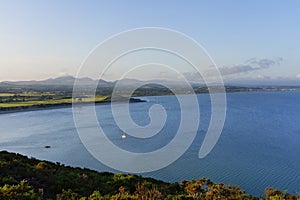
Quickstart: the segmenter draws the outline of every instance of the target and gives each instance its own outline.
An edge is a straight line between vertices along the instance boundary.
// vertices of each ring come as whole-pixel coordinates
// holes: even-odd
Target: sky
[[[191,37],[204,47],[219,69],[225,79],[238,80],[270,80],[274,81],[295,80],[300,80],[300,0],[263,0],[241,1],[233,0],[219,1],[215,0],[207,1],[189,0],[191,1],[159,0],[118,0],[103,1],[49,0],[42,1],[30,0],[0,0],[0,81],[17,80],[39,80],[66,75],[75,75],[84,60],[97,45],[111,36],[130,29],[145,27],[159,27],[171,29],[181,32]]]

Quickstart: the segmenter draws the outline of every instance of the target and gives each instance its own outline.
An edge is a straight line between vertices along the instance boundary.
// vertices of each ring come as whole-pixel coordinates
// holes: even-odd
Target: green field
[[[0,97],[7,97],[14,96],[14,94],[10,93],[0,93]]]
[[[52,93],[24,93],[16,94],[4,93],[0,93],[1,102],[0,103],[0,108],[24,107],[36,106],[49,105],[71,104],[73,100],[73,98],[71,97],[65,97],[61,95],[57,95]],[[75,102],[82,102],[86,103],[91,102],[100,102],[108,98],[108,96],[96,96],[95,98],[91,97],[78,98],[74,99]]]

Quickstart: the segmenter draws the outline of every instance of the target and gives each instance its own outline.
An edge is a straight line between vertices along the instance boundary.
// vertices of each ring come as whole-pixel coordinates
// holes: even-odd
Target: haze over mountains
[[[62,77],[52,78],[48,79],[39,81],[34,80],[28,81],[6,81],[0,82],[0,87],[5,85],[6,86],[10,85],[23,86],[35,85],[44,86],[48,85],[51,86],[71,86],[74,84],[75,80],[82,85],[90,85],[97,84],[98,80],[92,79],[88,77],[80,78],[76,78],[72,76],[60,76]],[[126,86],[127,85],[141,84],[146,84],[153,83],[162,84],[167,83],[171,85],[181,85],[181,82],[179,81],[159,80],[155,80],[143,81],[135,79],[122,79],[121,81],[122,85]],[[101,84],[101,86],[113,86],[115,85],[117,81],[111,81],[113,82],[106,81],[101,79],[98,84]]]
[[[276,78],[278,79],[263,78],[258,79],[246,79],[242,80],[238,79],[225,79],[224,81],[225,85],[246,86],[300,86],[300,78],[298,79]],[[44,80],[36,81],[38,80],[22,81],[4,81],[0,82],[0,87],[3,86],[27,86],[31,85],[44,86],[48,85],[55,86],[72,86],[74,83],[76,78],[73,76],[67,75],[69,76],[63,76],[55,78],[51,78]],[[145,84],[154,82],[158,84],[164,84],[168,83],[168,84],[176,86],[177,85],[181,85],[181,81],[161,80],[151,80],[143,81],[135,79],[121,79],[122,85],[124,85]],[[77,82],[83,85],[90,85],[97,84],[98,80],[93,79],[88,77],[82,78],[77,78]],[[117,81],[113,81],[109,82],[101,79],[99,82],[103,87],[108,86],[114,86]],[[190,83],[193,85],[199,85],[192,82]]]

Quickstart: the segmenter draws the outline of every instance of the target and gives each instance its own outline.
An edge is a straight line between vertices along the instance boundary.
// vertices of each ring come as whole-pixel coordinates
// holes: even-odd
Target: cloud
[[[253,71],[261,69],[261,68],[250,66],[252,65],[234,65],[232,66],[227,66],[219,68],[220,73],[223,75],[227,75],[241,73],[246,72]]]
[[[296,75],[296,78],[299,79],[300,79],[300,74]]]
[[[253,71],[257,71],[270,68],[273,67],[281,65],[279,64],[284,60],[281,58],[272,59],[262,58],[263,59],[255,58],[251,58],[243,63],[229,66],[225,66],[218,68],[220,73],[223,77],[223,79],[234,78],[229,76],[230,75],[252,72]],[[214,81],[217,76],[218,78],[218,74],[215,70],[211,69],[217,66],[208,66],[207,70],[203,70],[201,75],[197,72],[185,72],[182,74],[188,81],[193,82],[200,82],[204,83],[204,80]],[[256,79],[269,79],[270,77],[265,76],[261,75],[257,75]],[[179,80],[182,80],[182,77],[178,77]],[[299,73],[299,77],[300,79],[300,75]],[[200,76],[202,75],[203,77]]]
[[[230,66],[226,66],[219,68],[220,71],[222,75],[228,75],[240,73],[244,73],[258,70],[265,69],[275,66],[279,66],[283,59],[282,58],[272,59],[262,58],[264,59],[252,58],[251,58],[244,63]]]

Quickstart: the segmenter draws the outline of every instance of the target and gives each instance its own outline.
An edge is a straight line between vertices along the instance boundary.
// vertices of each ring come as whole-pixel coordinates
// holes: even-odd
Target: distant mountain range
[[[143,86],[138,92],[139,95],[158,94],[167,94],[171,93],[163,86],[167,84],[169,89],[173,89],[182,93],[189,92],[183,85],[181,81],[159,80],[144,81],[133,79],[123,79],[119,81],[115,81],[111,82],[103,80],[98,81],[87,77],[81,78],[76,78],[72,76],[61,76],[63,77],[52,78],[44,80],[38,81],[34,80],[30,81],[8,81],[0,82],[0,92],[5,93],[5,92],[14,93],[22,91],[38,91],[42,92],[51,91],[62,91],[70,93],[72,92],[75,80],[83,87],[81,88],[83,92],[93,88],[88,86],[97,84],[100,86],[97,91],[104,95],[109,95],[112,91],[117,82],[121,84],[123,88],[121,91],[127,92],[128,86],[138,85]],[[257,81],[249,80],[243,83],[238,82],[227,82],[225,87],[227,92],[255,91],[271,91],[294,90],[300,90],[300,84],[297,84],[297,82],[291,82],[291,84],[284,84],[284,82],[273,82]],[[207,87],[203,84],[199,84],[191,83],[193,88],[196,93],[204,93],[208,92]]]
[[[0,83],[0,84],[11,85],[73,85],[76,78],[72,76],[61,76],[63,77],[52,78],[44,80],[38,81],[34,80],[28,81],[5,81]],[[85,84],[91,84],[95,82],[96,81],[92,79],[87,77],[85,78],[80,78],[77,80]]]
[[[93,90],[92,85],[98,85],[97,90],[99,94],[104,95],[110,95],[112,92],[116,83],[121,84],[122,89],[118,91],[127,93],[129,86],[137,86],[135,85],[143,86],[142,92],[138,93],[142,95],[150,93],[161,94],[159,93],[168,94],[170,93],[161,85],[167,85],[172,88],[178,90],[182,91],[183,94],[186,90],[182,87],[182,83],[178,81],[158,80],[146,81],[142,81],[134,79],[124,79],[117,81],[110,82],[103,80],[95,80],[87,77],[81,78],[76,78],[72,76],[61,76],[63,77],[52,78],[44,80],[38,81],[34,80],[28,81],[8,81],[0,82],[0,93],[20,93],[25,91],[48,92],[62,92],[66,93],[71,94],[75,81],[80,84],[80,90],[82,93]],[[204,87],[204,85],[194,84],[193,87]]]
[[[82,85],[93,85],[98,83],[98,80],[92,79],[88,77],[80,78],[76,78],[72,76],[62,76],[55,78],[51,78],[44,80],[39,81],[35,80],[27,81],[6,81],[0,82],[0,87],[3,86],[32,86],[73,86],[75,79]],[[300,86],[300,79],[278,79],[274,80],[268,79],[260,79],[230,80],[225,80],[224,81],[226,85],[245,86]],[[143,81],[135,79],[123,79],[119,81],[123,84],[123,86],[129,85],[140,84],[154,83],[163,84],[167,84],[175,86],[182,85],[181,81],[159,80]],[[113,81],[111,82],[103,80],[100,80],[98,84],[104,87],[110,87],[115,85],[117,81]],[[200,84],[190,83],[194,86],[200,86],[200,85],[204,86],[204,84]]]
[[[32,85],[39,86],[73,86],[75,80],[82,85],[92,85],[97,84],[97,82],[102,86],[113,86],[115,85],[117,81],[110,82],[101,79],[100,81],[92,79],[88,77],[80,78],[76,78],[72,76],[61,76],[63,77],[52,78],[44,80],[38,81],[34,80],[28,81],[6,81],[0,82],[0,87],[5,85],[6,86],[10,85],[21,86],[34,86]],[[181,85],[181,82],[170,81],[166,80],[160,80],[142,81],[135,79],[123,79],[119,81],[123,86],[138,84],[156,83],[159,84],[167,84],[176,86],[177,85]]]

